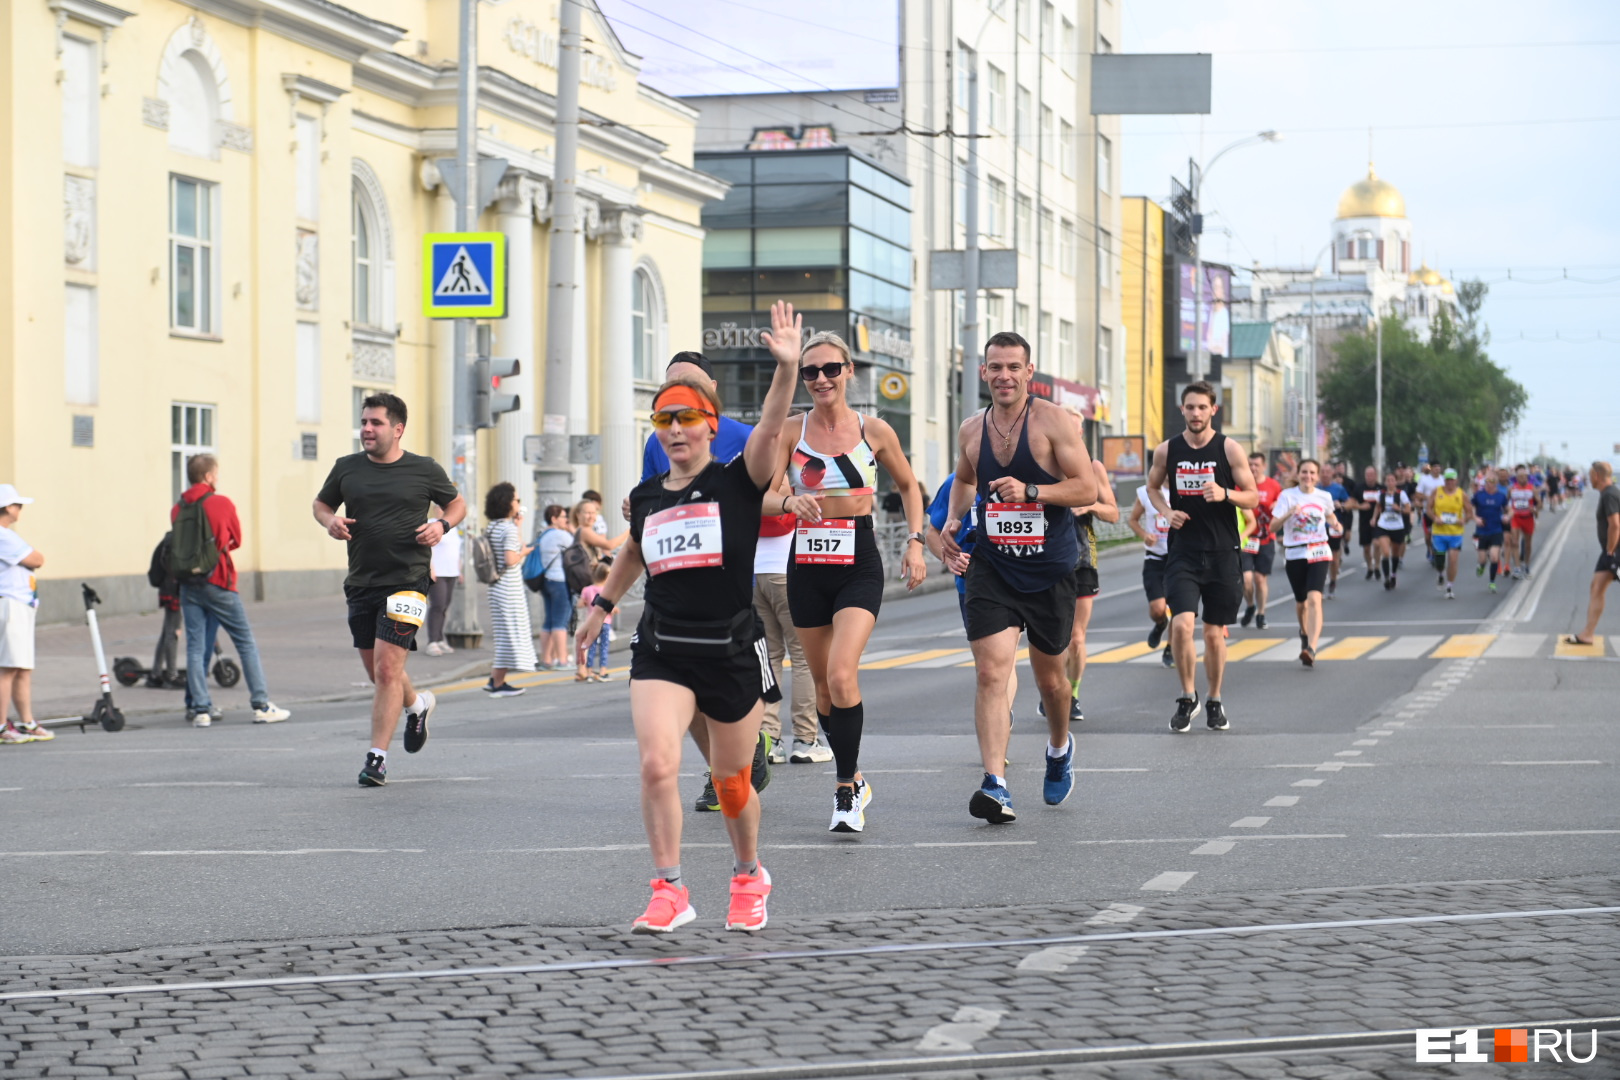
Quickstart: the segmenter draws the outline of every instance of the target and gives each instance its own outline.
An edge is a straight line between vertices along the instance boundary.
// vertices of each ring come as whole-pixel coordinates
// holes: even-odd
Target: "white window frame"
[[[315,223],[320,218],[320,133],[321,121],[316,117],[297,114],[295,126],[295,210],[298,219]]]
[[[1004,297],[998,293],[987,293],[985,297],[985,316],[989,333],[984,336],[998,332],[1004,327],[1005,309]]]
[[[1031,150],[1029,144],[1032,137],[1034,119],[1032,115],[1034,106],[1031,93],[1025,86],[1017,85],[1015,95],[1014,136],[1015,145],[1018,149]]]
[[[1059,164],[1061,175],[1067,178],[1075,178],[1077,171],[1077,140],[1075,127],[1063,119],[1060,123],[1059,148]]]
[[[1074,369],[1074,322],[1059,319],[1058,324],[1058,358],[1061,372],[1072,374]]]
[[[1059,270],[1067,276],[1076,276],[1078,267],[1077,236],[1074,224],[1066,218],[1059,222]]]
[[[1112,285],[1112,238],[1108,230],[1096,229],[1097,241],[1096,247],[1097,261],[1098,284],[1101,289],[1111,291]]]
[[[1015,26],[1018,34],[1027,39],[1031,37],[1031,4],[1034,0],[1016,0],[1015,9]]]
[[[1097,341],[1097,373],[1099,387],[1111,386],[1113,381],[1112,358],[1112,328],[1105,326],[1099,326]]]
[[[649,273],[642,266],[632,270],[631,297],[632,331],[632,376],[638,382],[655,382],[658,377],[658,331],[661,320],[658,305],[657,291]]]
[[[1060,60],[1060,67],[1063,72],[1071,77],[1075,77],[1077,64],[1077,38],[1074,24],[1065,16],[1061,21]]]
[[[968,106],[969,88],[969,73],[975,58],[975,52],[963,42],[958,41],[956,52],[957,77],[956,82],[956,107],[966,110]]]
[[[100,101],[99,50],[94,42],[74,35],[64,35],[61,39],[63,160],[68,165],[83,168],[96,168],[99,164],[99,109]],[[76,144],[82,144],[80,158],[75,160]]]
[[[1111,193],[1111,178],[1113,159],[1113,148],[1112,141],[1106,136],[1099,133],[1097,137],[1097,185],[1100,192],[1106,194]]]
[[[1037,346],[1037,363],[1050,365],[1052,345],[1053,319],[1052,313],[1048,311],[1042,311],[1039,316]]]
[[[1014,246],[1028,254],[1035,254],[1026,250],[1028,245],[1034,241],[1034,212],[1032,199],[1026,195],[1020,194],[1015,197]]]
[[[1007,221],[1006,184],[994,176],[987,178],[989,193],[987,201],[987,225],[986,236],[1004,238]]]
[[[351,257],[352,319],[355,326],[379,326],[381,262],[379,255],[380,238],[368,199],[360,185],[356,182],[351,184]],[[364,229],[367,251],[362,255],[360,248],[360,229]],[[362,281],[362,268],[366,272]]]
[[[986,64],[987,109],[988,128],[997,131],[1003,131],[1005,119],[1006,74],[992,64]]]
[[[1039,213],[1039,236],[1040,260],[1043,265],[1052,266],[1056,257],[1055,216],[1051,207],[1042,206]]]
[[[1042,0],[1040,19],[1040,50],[1043,56],[1051,57],[1055,46],[1055,33],[1056,29],[1055,14],[1055,6],[1048,0]]]
[[[201,453],[217,453],[215,440],[217,433],[217,411],[215,405],[195,402],[171,402],[170,422],[171,442],[171,482],[173,500],[178,501],[181,494],[190,487],[186,475],[186,465],[189,458]]]
[[[1056,127],[1055,111],[1049,106],[1042,104],[1039,109],[1040,135],[1039,157],[1044,164],[1053,164],[1055,159]]]
[[[220,321],[218,284],[220,273],[218,253],[219,184],[179,174],[170,174],[168,206],[169,252],[169,324],[172,333],[193,336],[217,337]],[[179,322],[178,267],[182,250],[192,251],[192,274],[195,287],[192,325]],[[181,183],[195,185],[197,192],[196,218],[200,235],[188,235],[176,232],[177,196]]]
[[[1015,331],[1027,340],[1029,336],[1030,310],[1030,304],[1015,304]]]

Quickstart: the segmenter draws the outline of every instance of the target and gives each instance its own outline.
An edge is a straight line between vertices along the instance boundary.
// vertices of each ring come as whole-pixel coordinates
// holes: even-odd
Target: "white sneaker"
[[[437,657],[442,655],[439,646],[438,642],[429,642],[424,646],[422,650],[425,655],[432,657]]]
[[[438,655],[449,655],[457,651],[446,641],[441,640],[435,643],[439,650]]]
[[[208,712],[191,713],[189,718],[191,725],[199,728],[208,727],[212,724],[212,719]]]
[[[787,752],[785,744],[777,737],[773,736],[767,762],[771,764],[782,764],[787,762]]]
[[[810,763],[823,763],[833,760],[833,753],[829,748],[818,741],[810,742],[794,739],[792,747],[790,761],[797,764]]]
[[[268,702],[262,708],[253,709],[253,723],[275,723],[283,721],[290,717],[290,711],[277,706],[272,702]]]
[[[870,785],[863,780],[857,780],[852,788],[841,785],[835,788],[835,807],[828,831],[860,833],[864,830],[864,810],[872,800]]]

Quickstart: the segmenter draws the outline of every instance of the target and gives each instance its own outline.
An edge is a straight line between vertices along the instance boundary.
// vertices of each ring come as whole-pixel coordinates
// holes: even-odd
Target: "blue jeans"
[[[255,642],[239,593],[206,583],[181,586],[181,608],[185,619],[187,662],[187,694],[192,712],[206,711],[211,705],[207,680],[210,649],[213,641],[212,622],[229,635],[237,651],[250,692],[250,702],[256,710],[269,704],[267,686]]]
[[[573,601],[566,582],[545,578],[543,586],[544,614],[543,631],[548,632],[567,629],[573,612]]]
[[[604,670],[608,658],[611,628],[604,625],[595,641],[588,646],[586,657],[586,668],[592,670]]]

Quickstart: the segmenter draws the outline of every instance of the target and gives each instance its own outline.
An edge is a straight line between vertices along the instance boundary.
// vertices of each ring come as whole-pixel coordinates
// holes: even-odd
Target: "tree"
[[[1490,334],[1478,317],[1487,288],[1482,282],[1470,281],[1458,286],[1460,318],[1456,320],[1442,307],[1426,342],[1394,316],[1383,319],[1384,435],[1387,461],[1415,462],[1420,444],[1427,443],[1431,460],[1461,467],[1490,458],[1503,433],[1517,421],[1528,401],[1528,393],[1484,352]],[[1322,414],[1336,428],[1335,454],[1359,463],[1373,461],[1375,402],[1375,342],[1373,332],[1352,334],[1338,342],[1333,369],[1323,377],[1319,390]]]

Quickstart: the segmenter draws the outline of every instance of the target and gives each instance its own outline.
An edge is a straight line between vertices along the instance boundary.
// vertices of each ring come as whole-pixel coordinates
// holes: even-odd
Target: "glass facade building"
[[[833,331],[849,342],[857,363],[849,404],[882,417],[894,426],[904,446],[910,446],[912,351],[911,191],[908,183],[847,148],[696,154],[696,168],[734,184],[726,199],[706,205],[701,219],[707,231],[703,257],[703,351],[714,363],[726,412],[747,422],[756,418],[774,368],[758,333],[769,328],[769,309],[776,300],[788,300],[803,314],[806,331]],[[797,402],[809,404],[801,387]]]

